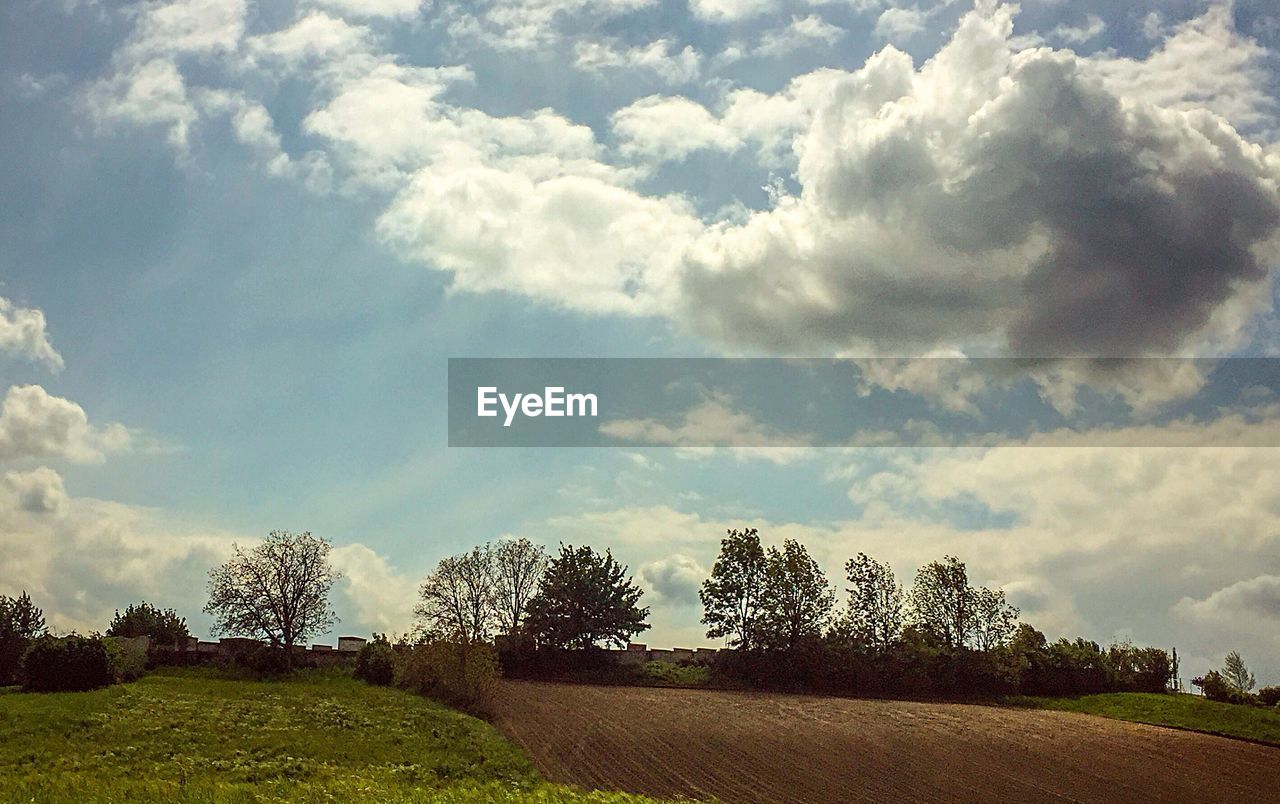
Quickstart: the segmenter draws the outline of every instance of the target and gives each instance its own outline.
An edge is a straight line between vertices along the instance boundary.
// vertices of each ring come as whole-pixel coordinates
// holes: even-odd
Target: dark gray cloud
[[[700,331],[717,339],[790,352],[818,345],[841,348],[1000,344],[1016,355],[1040,356],[1161,354],[1203,342],[1230,339],[1242,325],[1251,294],[1261,294],[1280,231],[1279,164],[1216,113],[1184,104],[1185,98],[1151,92],[1138,79],[1143,63],[1127,61],[1122,72],[1099,56],[1091,60],[1046,48],[1017,49],[1008,8],[968,15],[948,46],[917,71],[905,55],[885,50],[859,71],[838,79],[797,144],[801,192],[745,223],[708,237],[683,277],[687,314]],[[1218,37],[1225,49],[1242,40],[1216,9],[1175,34],[1201,41]],[[1149,69],[1164,69],[1154,55]]]

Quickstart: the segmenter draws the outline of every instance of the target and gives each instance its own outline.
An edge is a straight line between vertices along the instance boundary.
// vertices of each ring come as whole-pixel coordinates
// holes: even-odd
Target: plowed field
[[[1280,801],[1280,748],[1072,713],[959,704],[858,700],[758,693],[571,685],[503,681],[496,712],[497,727],[528,751],[546,778],[585,786],[674,797],[717,798],[727,802],[823,802],[907,800],[952,801]]]

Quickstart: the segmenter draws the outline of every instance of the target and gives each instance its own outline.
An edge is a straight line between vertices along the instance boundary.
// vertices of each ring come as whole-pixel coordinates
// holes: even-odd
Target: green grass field
[[[85,693],[32,694],[9,692],[0,696],[0,801],[166,801],[223,802],[305,801],[574,802],[643,802],[649,800],[615,793],[585,792],[542,782],[526,757],[488,724],[425,699],[397,690],[366,685],[340,673],[311,671],[283,681],[235,681],[198,669],[157,672],[133,683]]]
[[[1208,701],[1198,696],[1184,694],[1112,693],[1069,698],[1044,698],[1022,697],[1010,699],[1009,703],[1040,708],[1087,713],[1117,719],[1179,728],[1276,745],[1280,745],[1280,712],[1273,708],[1252,707]]]

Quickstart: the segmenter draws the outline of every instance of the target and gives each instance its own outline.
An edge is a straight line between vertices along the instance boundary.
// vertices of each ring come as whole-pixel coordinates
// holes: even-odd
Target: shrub
[[[1280,686],[1270,686],[1262,688],[1258,691],[1257,696],[1261,703],[1267,706],[1280,706]]]
[[[32,641],[46,632],[42,610],[34,605],[29,596],[24,591],[18,598],[0,597],[0,686],[15,683],[19,680],[22,657]]]
[[[140,644],[132,640],[108,637],[102,640],[107,652],[109,669],[114,682],[126,682],[135,680],[143,675],[146,669],[147,657],[147,650]]]
[[[649,661],[643,667],[643,679],[663,685],[683,687],[699,687],[708,685],[710,678],[710,670],[706,666],[656,661]]]
[[[1242,692],[1230,685],[1218,671],[1211,670],[1202,677],[1192,679],[1192,685],[1201,687],[1205,698],[1209,700],[1237,704],[1253,704],[1258,702],[1257,698],[1250,694]]]
[[[373,640],[362,647],[357,656],[354,672],[355,677],[376,685],[391,685],[394,679],[395,651],[385,635],[375,634]]]
[[[107,645],[104,640],[95,636],[86,637],[73,634],[62,638],[44,636],[34,641],[24,655],[22,667],[24,690],[40,692],[89,690],[109,685],[114,681]]]
[[[497,656],[493,646],[480,642],[452,642],[438,640],[421,643],[396,654],[394,682],[403,688],[474,713],[488,713],[499,676]]]
[[[228,669],[255,678],[267,678],[287,673],[291,668],[283,649],[252,640],[245,639],[232,641],[227,648],[224,662]]]
[[[133,637],[146,636],[150,638],[153,645],[160,647],[172,647],[185,641],[190,635],[184,618],[180,617],[173,608],[162,609],[144,601],[139,604],[130,604],[122,614],[118,609],[105,634],[114,637]]]

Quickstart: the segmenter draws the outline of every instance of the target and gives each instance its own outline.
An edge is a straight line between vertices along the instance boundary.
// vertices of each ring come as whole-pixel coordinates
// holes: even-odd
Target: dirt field
[[[967,705],[837,699],[772,694],[566,685],[504,681],[496,713],[496,725],[530,753],[538,767],[550,780],[664,796],[717,797],[727,802],[809,802],[911,800],[1000,801],[1279,801],[1280,749],[1203,735],[1068,713]]]

